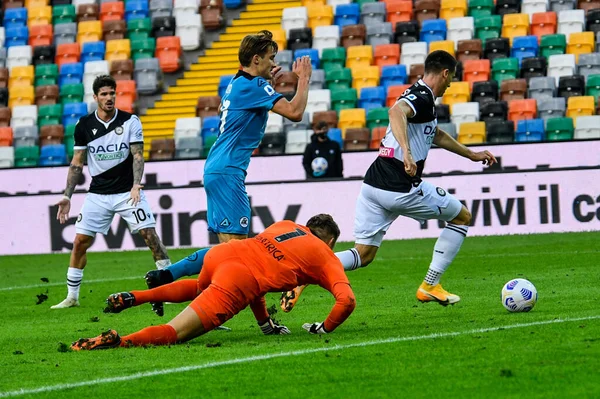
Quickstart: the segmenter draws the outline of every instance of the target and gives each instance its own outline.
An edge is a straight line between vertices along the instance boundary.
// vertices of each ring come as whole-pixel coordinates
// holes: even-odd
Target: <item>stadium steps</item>
[[[218,87],[221,75],[234,75],[239,68],[238,51],[240,41],[248,34],[255,33],[261,30],[280,28],[283,8],[302,6],[300,1],[262,0],[254,0],[245,10],[240,13],[240,17],[231,21],[225,31],[190,67],[176,83],[168,89],[140,119],[143,123],[145,136],[150,139],[173,138],[176,118],[195,117],[197,98],[203,96],[212,96],[218,94]],[[152,140],[145,140],[144,156],[148,158]]]

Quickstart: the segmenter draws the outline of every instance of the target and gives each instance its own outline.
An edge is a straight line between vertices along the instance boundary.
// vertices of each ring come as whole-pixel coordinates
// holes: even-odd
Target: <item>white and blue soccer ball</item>
[[[316,157],[311,163],[311,167],[313,171],[313,176],[315,177],[319,177],[324,175],[327,171],[328,167],[328,163],[326,159],[322,157]]]
[[[528,312],[533,309],[537,301],[538,297],[537,291],[534,285],[529,281],[525,279],[517,278],[506,283],[502,289],[502,305],[510,312]]]

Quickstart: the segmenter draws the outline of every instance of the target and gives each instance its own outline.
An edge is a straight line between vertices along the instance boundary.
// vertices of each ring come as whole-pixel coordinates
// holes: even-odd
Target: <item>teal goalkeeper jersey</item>
[[[252,76],[245,72],[239,71],[228,85],[226,92],[222,99],[220,107],[220,118],[219,135],[208,155],[204,170],[204,174],[246,174],[252,153],[259,145],[263,137],[268,117],[268,113],[283,96],[275,91],[271,85],[262,77]]]

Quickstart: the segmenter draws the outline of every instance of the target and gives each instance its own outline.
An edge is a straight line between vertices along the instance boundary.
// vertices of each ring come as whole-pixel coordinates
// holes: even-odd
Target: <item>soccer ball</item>
[[[534,285],[529,280],[519,278],[518,279],[514,279],[506,283],[502,289],[502,305],[510,312],[527,312],[534,308],[537,301],[537,291]]]
[[[311,167],[313,171],[313,176],[315,177],[319,177],[323,175],[327,172],[328,167],[328,163],[326,159],[322,157],[317,157],[312,161],[311,166]]]

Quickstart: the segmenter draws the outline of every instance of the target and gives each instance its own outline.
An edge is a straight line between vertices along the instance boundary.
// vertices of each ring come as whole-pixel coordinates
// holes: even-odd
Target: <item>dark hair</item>
[[[455,73],[457,62],[455,58],[449,53],[443,50],[437,50],[430,53],[425,60],[424,69],[425,74],[431,73],[436,74],[443,72],[443,70],[448,69],[451,73]]]
[[[93,83],[93,92],[96,96],[97,95],[100,89],[104,87],[111,87],[111,88],[116,90],[116,82],[114,78],[112,76],[108,75],[101,75],[96,77]]]
[[[334,220],[331,215],[327,214],[319,214],[314,216],[309,219],[306,225],[315,236],[319,237],[322,241],[326,242],[333,238],[334,242],[338,240],[340,234],[340,230],[337,224]]]
[[[244,67],[249,67],[254,55],[264,56],[270,48],[271,48],[275,54],[278,50],[278,46],[276,42],[272,40],[273,34],[267,30],[262,30],[258,34],[245,36],[240,45],[238,56],[240,64]]]
[[[328,129],[329,126],[327,122],[323,120],[322,120],[318,122],[315,127],[315,130],[319,130]]]

